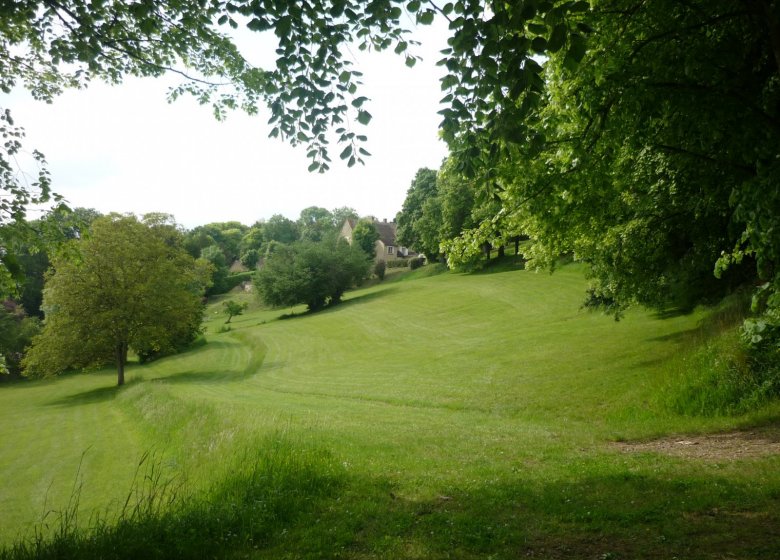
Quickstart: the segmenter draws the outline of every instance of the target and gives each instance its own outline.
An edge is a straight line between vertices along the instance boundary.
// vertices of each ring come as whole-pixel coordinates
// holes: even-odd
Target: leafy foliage
[[[234,108],[254,114],[262,102],[271,110],[271,136],[285,138],[294,145],[304,144],[312,161],[310,169],[324,171],[329,167],[328,132],[335,130],[339,143],[346,145],[340,155],[351,167],[368,153],[360,146],[367,138],[342,126],[348,118],[365,126],[371,119],[364,96],[357,95],[361,75],[342,55],[344,45],[357,40],[361,49],[404,51],[408,43],[400,23],[402,2],[392,1],[365,3],[354,0],[317,0],[305,3],[199,0],[171,0],[133,4],[68,0],[60,2],[41,2],[29,0],[3,9],[0,36],[0,89],[7,91],[22,83],[37,98],[49,101],[65,88],[86,86],[94,78],[117,84],[126,76],[157,76],[173,72],[182,77],[182,83],[169,92],[172,99],[188,93],[204,104],[211,104],[218,119]],[[223,31],[240,25],[258,33],[273,31],[278,42],[276,69],[254,68]],[[429,23],[428,9],[420,20]]]
[[[379,260],[374,264],[374,268],[373,270],[374,274],[380,281],[384,280],[386,272],[386,262],[383,260]]]
[[[333,232],[336,227],[333,216],[330,211],[321,207],[312,206],[302,209],[297,223],[301,239],[315,242],[319,242],[327,235]]]
[[[263,267],[255,273],[254,285],[259,295],[266,304],[277,307],[304,304],[312,311],[320,309],[327,304],[337,304],[346,290],[363,282],[369,274],[370,262],[360,248],[351,246],[344,240],[336,241],[332,238],[321,242],[300,241],[290,245],[281,245],[267,258]]]
[[[436,183],[437,171],[427,168],[421,168],[417,172],[407,192],[401,211],[396,217],[398,243],[420,252],[424,251],[421,231],[422,226],[417,224],[423,217],[426,202],[437,197]],[[434,253],[438,253],[438,243]],[[431,205],[429,205],[429,215],[431,211]]]
[[[373,221],[369,219],[362,219],[357,222],[352,233],[352,243],[361,249],[367,258],[373,260],[376,253],[376,243],[379,239],[380,235]]]
[[[8,299],[0,308],[0,380],[4,374],[18,377],[21,373],[21,363],[26,348],[31,343],[32,337],[38,333],[40,328],[40,320],[36,317],[29,317],[23,308],[12,301]]]
[[[211,272],[211,276],[210,285],[205,295],[211,295],[224,293],[228,290],[227,283],[227,279],[229,275],[229,266],[222,251],[217,244],[213,244],[208,246],[201,250],[201,260],[208,264]]]
[[[240,303],[233,300],[228,300],[223,303],[223,313],[228,316],[225,324],[230,323],[233,317],[241,315],[249,307],[247,302]]]
[[[118,384],[123,384],[128,350],[132,349],[143,359],[165,352],[173,351],[192,341],[199,330],[202,314],[201,299],[208,280],[208,271],[197,264],[181,247],[181,234],[173,224],[159,222],[145,223],[132,216],[109,215],[94,221],[88,238],[70,241],[77,259],[59,254],[52,259],[53,270],[47,278],[44,299],[46,318],[42,333],[36,337],[24,363],[26,376],[51,376],[70,368],[115,363],[118,374]]]
[[[279,214],[274,214],[264,225],[265,239],[268,241],[274,241],[286,244],[292,243],[300,238],[299,226],[293,221]]]

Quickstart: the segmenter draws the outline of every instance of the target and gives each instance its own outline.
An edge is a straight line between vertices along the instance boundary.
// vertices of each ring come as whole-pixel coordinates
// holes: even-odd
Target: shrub
[[[374,269],[374,273],[379,280],[381,281],[384,279],[386,270],[386,264],[384,260],[380,260],[375,263]]]
[[[409,260],[400,258],[398,259],[391,259],[386,262],[386,268],[406,268],[409,264]]]
[[[416,258],[409,259],[409,269],[414,270],[423,266],[424,262],[424,258],[422,257],[414,257]]]

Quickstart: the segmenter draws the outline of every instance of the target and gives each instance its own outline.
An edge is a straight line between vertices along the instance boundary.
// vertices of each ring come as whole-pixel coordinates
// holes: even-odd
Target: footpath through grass
[[[207,344],[182,355],[130,369],[131,384],[117,391],[110,372],[69,376],[53,381],[0,387],[0,414],[7,433],[0,443],[0,537],[8,544],[33,525],[47,509],[65,509],[80,460],[80,516],[74,525],[101,527],[97,533],[65,531],[60,557],[73,546],[73,557],[131,557],[150,553],[144,542],[164,556],[247,556],[259,558],[674,558],[768,558],[780,550],[780,460],[777,455],[686,457],[645,450],[629,453],[615,442],[727,430],[760,424],[771,432],[780,412],[775,404],[742,418],[677,416],[659,395],[678,377],[684,358],[703,340],[700,325],[707,312],[663,318],[641,310],[630,311],[621,322],[579,309],[585,282],[574,265],[551,275],[516,270],[475,275],[443,274],[425,278],[425,270],[352,293],[342,305],[317,314],[252,307],[223,333],[219,301],[209,307]],[[174,505],[162,505],[144,521],[121,511],[140,458],[150,449]],[[102,522],[90,521],[88,511],[109,511]],[[28,548],[30,556],[44,556],[56,549]],[[132,495],[149,504],[148,490]]]

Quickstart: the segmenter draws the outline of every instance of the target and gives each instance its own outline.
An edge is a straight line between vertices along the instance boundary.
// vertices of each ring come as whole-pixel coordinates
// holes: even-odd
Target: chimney
[[[387,219],[385,217],[383,220],[384,223],[387,223]]]

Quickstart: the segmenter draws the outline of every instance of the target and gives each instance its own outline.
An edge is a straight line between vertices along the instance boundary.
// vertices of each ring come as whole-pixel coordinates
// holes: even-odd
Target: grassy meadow
[[[712,310],[662,316],[637,308],[618,321],[580,308],[586,284],[580,267],[571,264],[552,275],[521,270],[474,274],[431,274],[430,266],[348,294],[343,304],[312,315],[302,309],[263,309],[249,293],[228,296],[250,302],[249,310],[225,327],[219,298],[207,308],[206,342],[181,355],[128,369],[128,385],[116,389],[113,370],[68,375],[51,380],[0,386],[0,513],[0,557],[39,557],[434,558],[768,558],[780,556],[780,455],[720,452],[696,457],[626,447],[620,443],[675,438],[752,428],[754,436],[777,442],[780,405],[773,403],[741,416],[679,414],[669,404],[695,363],[690,356],[718,331]]]

